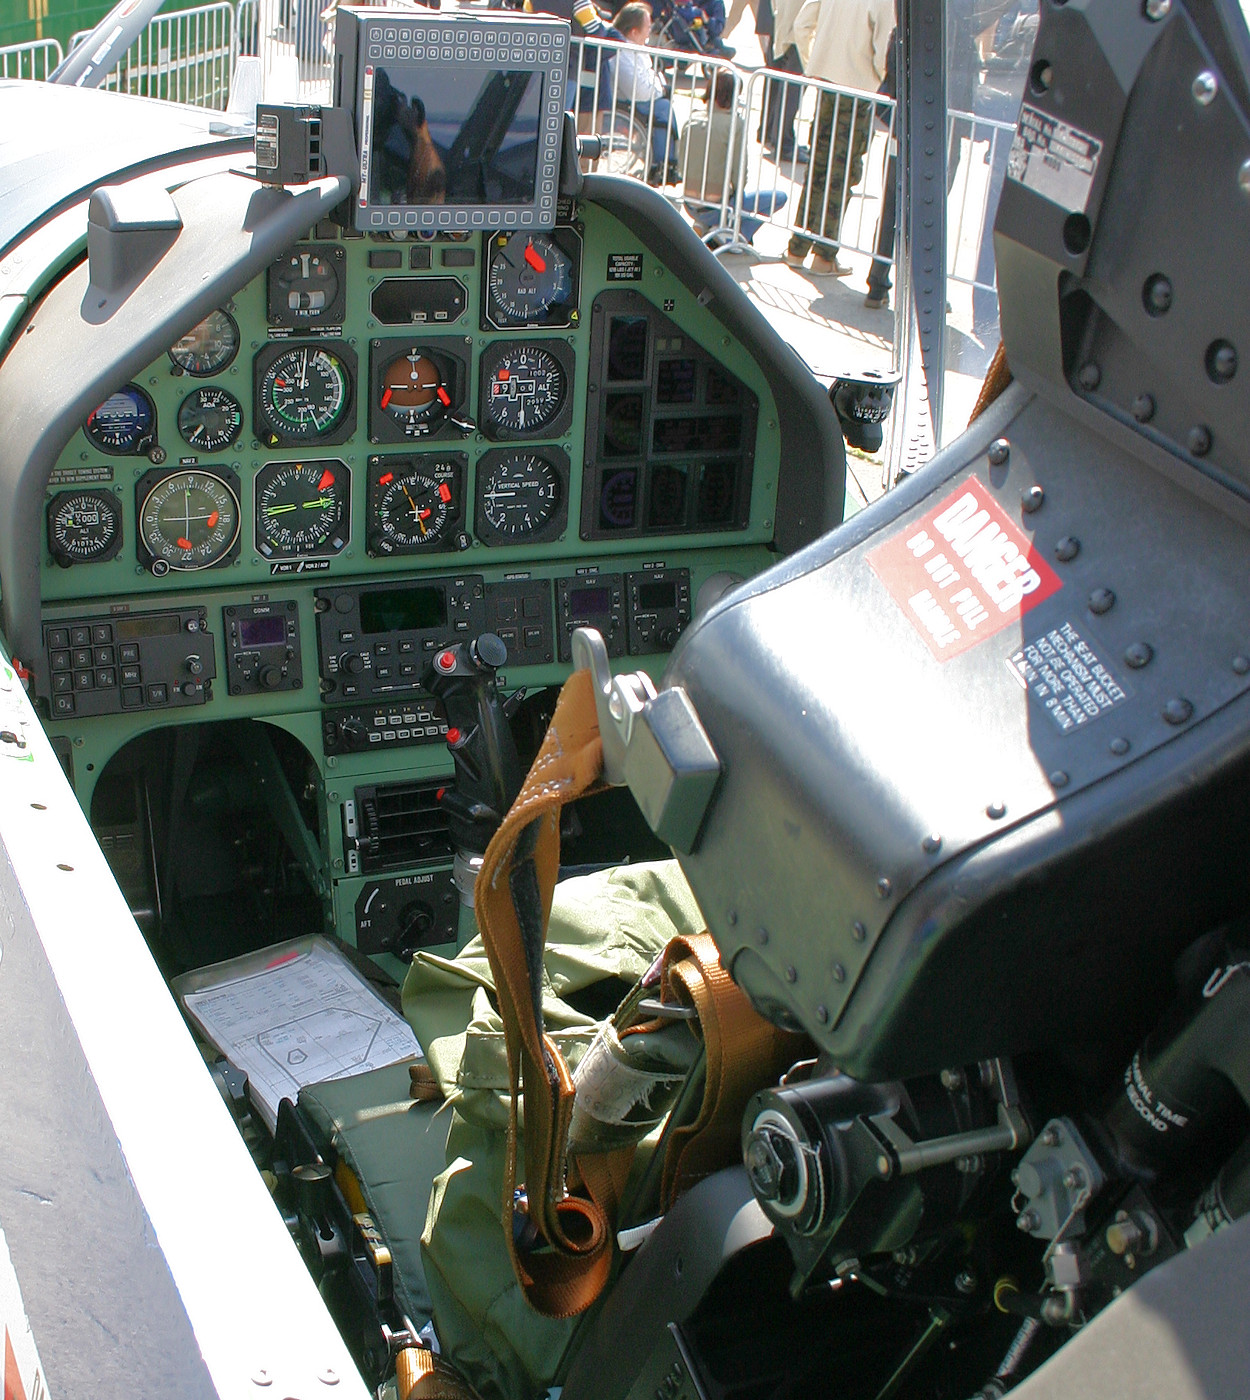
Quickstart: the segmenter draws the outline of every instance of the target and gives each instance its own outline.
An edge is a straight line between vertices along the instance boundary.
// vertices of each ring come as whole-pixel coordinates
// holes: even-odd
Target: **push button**
[[[122,666],[121,677],[123,685],[140,685],[142,680],[141,667],[137,665]]]
[[[95,624],[92,629],[92,639],[93,643],[98,645],[111,643],[113,639],[112,628],[110,624]]]
[[[97,646],[94,650],[94,661],[96,666],[110,666],[114,664],[114,649],[110,646]]]
[[[93,676],[91,670],[82,670],[74,672],[74,690],[81,691],[93,689],[94,683]]]
[[[523,600],[523,614],[525,618],[536,618],[540,616],[541,610],[541,600],[538,596],[526,596]]]
[[[137,663],[140,659],[139,648],[137,644],[122,644],[119,648],[119,658],[122,663]]]
[[[153,704],[166,704],[168,701],[168,693],[166,684],[156,684],[147,686],[147,695],[148,703]]]
[[[60,694],[72,691],[73,685],[73,678],[71,673],[67,671],[52,675],[52,694]]]
[[[75,709],[75,701],[73,695],[58,695],[53,697],[53,711],[55,715],[62,716],[74,715]]]
[[[110,689],[117,686],[117,671],[111,667],[106,667],[96,670],[96,687]]]
[[[74,668],[88,668],[92,666],[93,662],[93,653],[90,647],[76,647],[72,653],[72,659]]]
[[[137,685],[124,688],[122,692],[122,702],[123,708],[138,708],[144,705],[144,696],[142,687]]]
[[[51,653],[51,668],[54,672],[59,671],[65,671],[67,672],[71,670],[71,653],[67,650],[58,650]]]
[[[90,629],[87,627],[76,627],[71,629],[71,645],[74,647],[87,647],[91,645]]]
[[[51,649],[66,649],[70,646],[68,629],[62,628],[48,630],[46,637],[47,646]]]

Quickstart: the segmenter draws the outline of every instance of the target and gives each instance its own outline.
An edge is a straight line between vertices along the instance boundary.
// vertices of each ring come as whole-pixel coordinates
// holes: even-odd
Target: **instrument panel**
[[[317,770],[318,840],[335,927],[350,938],[367,882],[365,818],[443,789],[452,767],[446,717],[421,682],[430,659],[446,644],[491,630],[508,649],[501,684],[538,693],[567,677],[575,628],[596,626],[612,656],[659,673],[706,590],[710,597],[771,563],[782,441],[776,400],[751,351],[661,259],[601,206],[567,206],[555,230],[389,238],[321,224],[97,406],[61,453],[47,483],[41,576],[42,656],[32,669],[35,693],[84,805],[140,737],[164,726],[259,720],[293,735]],[[436,858],[401,843],[386,870],[426,869]]]

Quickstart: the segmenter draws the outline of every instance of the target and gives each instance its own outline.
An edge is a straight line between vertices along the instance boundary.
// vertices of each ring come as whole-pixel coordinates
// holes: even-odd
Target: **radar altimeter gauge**
[[[484,328],[563,327],[578,324],[578,294],[581,240],[576,230],[560,226],[547,233],[525,231],[488,235],[485,264]]]
[[[355,429],[352,408],[352,375],[356,362],[350,349],[338,341],[324,344],[269,345],[255,359],[254,428],[258,440],[269,446],[298,446],[312,441],[341,442]]]
[[[371,460],[369,483],[370,516],[369,553],[384,556],[446,550],[468,542],[459,530],[462,513],[462,484],[466,459],[461,453],[411,458],[376,458]]]
[[[209,377],[227,368],[235,358],[240,342],[237,324],[227,312],[219,309],[213,311],[171,347],[168,353],[176,371],[181,371],[194,377]]]
[[[197,388],[183,400],[179,408],[177,422],[180,435],[187,444],[206,452],[220,451],[234,443],[239,436],[243,426],[243,409],[237,399],[227,391],[215,386]]]
[[[333,555],[341,551],[348,543],[350,514],[350,471],[342,461],[334,459],[302,462],[278,462],[265,465],[256,476],[255,547],[266,559]]]
[[[374,342],[372,356],[372,397],[370,407],[370,436],[374,441],[393,442],[444,435],[446,431],[472,432],[475,426],[461,415],[467,373],[463,359],[445,344],[418,344],[401,341]]]
[[[270,266],[268,282],[268,318],[271,325],[310,330],[331,326],[341,326],[344,318],[346,272],[343,248],[331,244],[299,246]]]
[[[571,416],[570,386],[572,361],[568,346],[559,341],[529,342],[516,341],[493,345],[483,353],[481,364],[482,423],[485,431],[497,439],[557,435],[564,431]]]
[[[156,412],[152,400],[143,390],[132,384],[127,384],[118,390],[88,416],[83,430],[88,440],[101,450],[114,455],[141,455],[154,445],[156,426]]]
[[[159,576],[171,571],[195,571],[223,563],[237,547],[241,519],[236,477],[231,473],[216,474],[192,469],[169,473],[149,472],[136,485],[139,561]]]
[[[498,450],[485,454],[478,463],[475,520],[475,534],[487,545],[530,544],[549,540],[561,534],[566,522],[569,472],[568,457],[557,448],[534,450]]]
[[[107,491],[70,490],[60,493],[53,498],[47,508],[48,545],[53,560],[64,568],[79,563],[97,563],[113,558],[122,544],[121,506],[114,494]]]

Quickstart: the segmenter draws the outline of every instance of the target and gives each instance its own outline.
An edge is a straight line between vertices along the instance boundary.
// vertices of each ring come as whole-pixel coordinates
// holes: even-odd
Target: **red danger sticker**
[[[922,517],[867,553],[869,564],[940,662],[959,654],[1018,619],[1061,587],[1061,581],[1025,536],[976,479],[969,479]]]

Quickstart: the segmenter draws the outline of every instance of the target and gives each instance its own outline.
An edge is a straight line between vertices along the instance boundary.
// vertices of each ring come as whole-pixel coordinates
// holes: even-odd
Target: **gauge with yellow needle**
[[[350,471],[342,461],[335,459],[267,463],[257,474],[255,490],[255,541],[258,552],[267,560],[334,556],[348,544],[350,530]]]
[[[460,482],[462,475],[461,462],[450,455],[400,459],[375,459],[370,470],[370,509],[369,549],[372,554],[384,556],[416,553],[455,547],[457,530],[462,513]]]

